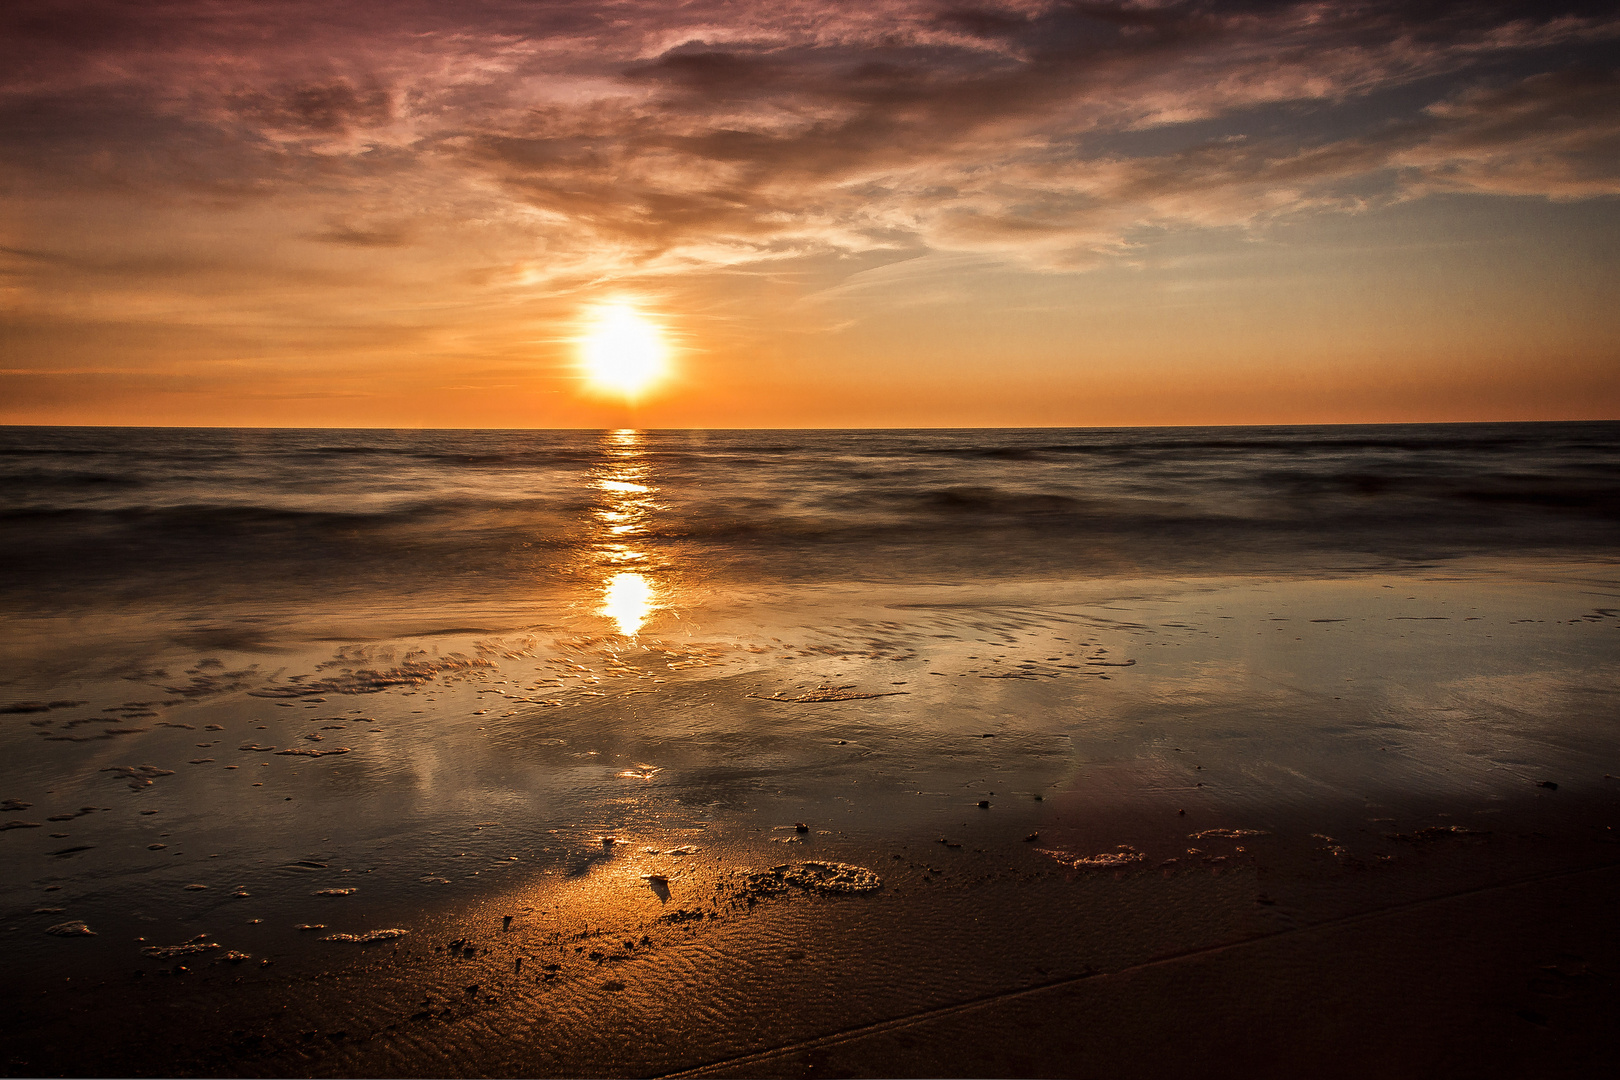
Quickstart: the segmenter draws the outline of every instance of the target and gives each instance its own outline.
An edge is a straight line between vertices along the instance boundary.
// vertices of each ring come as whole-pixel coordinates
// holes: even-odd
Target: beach
[[[1586,1075],[1600,1068],[1620,977],[1620,837],[1618,425],[1598,423],[1289,428],[878,432],[298,432],[7,429],[2,432],[0,707],[6,1066],[9,1075],[1298,1075]]]

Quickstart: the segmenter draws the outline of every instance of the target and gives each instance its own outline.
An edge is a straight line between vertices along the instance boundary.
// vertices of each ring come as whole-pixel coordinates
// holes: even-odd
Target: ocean
[[[740,583],[1034,579],[1407,565],[1466,557],[1615,551],[1620,537],[1620,423],[1533,423],[1340,427],[869,431],[397,431],[0,428],[0,604],[12,610],[81,610],[101,604],[229,603],[399,606],[402,595],[488,607],[563,599],[605,572],[633,569],[671,597]]]
[[[19,977],[0,993],[8,1038],[32,1069],[131,1070],[116,1048],[147,1047],[139,1072],[372,1075],[666,1069],[766,1045],[757,1016],[788,1041],[1243,942],[1610,864],[1620,785],[1620,423],[1102,430],[752,431],[439,431],[0,429],[0,944]],[[77,1050],[72,1025],[94,1013],[105,1050]],[[664,1012],[688,998],[707,1010],[697,1026]]]

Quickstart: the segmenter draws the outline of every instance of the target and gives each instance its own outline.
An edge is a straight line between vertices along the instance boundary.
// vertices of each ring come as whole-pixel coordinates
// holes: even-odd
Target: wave
[[[649,432],[629,444],[598,432],[235,432],[0,429],[0,591],[27,586],[61,593],[77,582],[139,581],[153,575],[228,582],[251,576],[256,582],[449,581],[507,591],[592,558],[625,519],[608,480],[631,478],[648,489],[635,496],[633,541],[651,557],[707,569],[746,564],[779,577],[883,572],[881,567],[930,563],[1068,573],[1076,566],[1151,559],[1168,566],[1214,551],[1284,563],[1292,552],[1335,550],[1438,557],[1467,551],[1620,550],[1620,423],[1367,428],[888,432]]]

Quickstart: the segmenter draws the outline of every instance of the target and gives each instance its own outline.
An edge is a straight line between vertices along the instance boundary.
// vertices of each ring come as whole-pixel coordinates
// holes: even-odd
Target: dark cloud
[[[244,112],[274,129],[323,135],[346,134],[356,128],[385,125],[393,118],[393,102],[388,91],[374,82],[369,86],[357,87],[346,79],[336,79],[323,83],[312,83],[286,88],[270,95],[255,95],[240,100]]]
[[[405,246],[409,241],[409,230],[401,226],[393,226],[365,228],[347,224],[337,223],[320,232],[311,235],[311,239],[323,242],[366,248],[384,248]]]
[[[130,188],[151,199],[273,203],[278,210],[251,225],[362,252],[418,239],[365,221],[418,220],[427,236],[472,229],[480,239],[451,246],[497,267],[543,249],[552,274],[572,280],[917,245],[984,252],[1041,266],[1076,267],[1125,249],[1141,228],[1247,227],[1290,214],[1345,210],[1439,190],[1575,198],[1617,193],[1615,66],[1571,65],[1577,51],[1613,49],[1620,27],[1612,6],[1369,1],[1335,4],[1009,0],[972,5],[924,2],[729,4],[520,2],[312,4],[302,0],[22,3],[0,16],[0,33],[19,62],[0,76],[0,174],[33,213],[71,189]],[[1173,149],[1129,153],[1125,133],[1188,131]],[[1401,87],[1413,103],[1399,116],[1368,102]]]

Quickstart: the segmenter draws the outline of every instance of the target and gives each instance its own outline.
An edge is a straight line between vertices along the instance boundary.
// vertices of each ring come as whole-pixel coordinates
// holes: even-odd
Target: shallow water
[[[1483,836],[1508,817],[1550,833],[1616,802],[1620,764],[1617,425],[1592,424],[1114,432],[739,433],[1,432],[4,641],[0,641],[0,827],[0,909],[7,955],[47,973],[155,971],[177,962],[142,951],[196,938],[275,964],[278,973],[331,962],[328,936],[397,928],[419,935],[444,914],[525,892],[631,925],[709,897],[725,874],[810,857],[869,865],[892,849],[963,858],[1010,850],[1029,863],[1082,874],[1100,856],[1201,875],[1252,862],[1255,844],[1210,829],[1262,834],[1275,860],[1349,867],[1402,861],[1423,838]],[[890,887],[920,888],[928,862],[874,866]],[[78,919],[95,938],[44,933]]]

